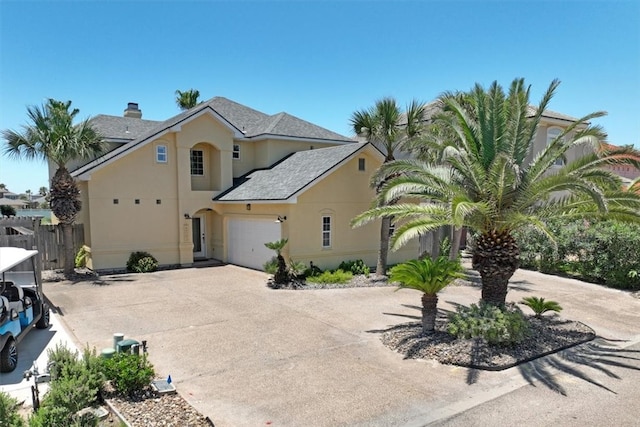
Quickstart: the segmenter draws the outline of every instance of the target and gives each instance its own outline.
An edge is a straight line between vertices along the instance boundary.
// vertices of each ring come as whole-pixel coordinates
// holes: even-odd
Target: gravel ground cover
[[[441,363],[488,370],[500,370],[594,339],[595,335],[594,331],[582,323],[563,319],[555,316],[539,318],[529,317],[530,335],[521,343],[514,345],[490,345],[482,338],[464,339],[457,339],[446,331],[446,320],[438,319],[435,333],[423,335],[421,322],[408,323],[395,326],[382,334],[383,344],[411,359],[434,359]]]

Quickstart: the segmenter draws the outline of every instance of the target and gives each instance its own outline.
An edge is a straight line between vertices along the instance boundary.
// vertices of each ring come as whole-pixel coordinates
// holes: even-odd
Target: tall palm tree
[[[403,114],[395,99],[387,97],[377,101],[373,107],[354,112],[350,119],[350,124],[357,135],[364,137],[385,155],[384,164],[395,160],[394,154],[405,147],[412,139],[418,137],[423,128],[424,104],[414,100],[408,105]],[[393,218],[389,216],[381,217],[380,245],[376,269],[376,275],[384,275],[386,271],[390,237],[390,226]],[[390,178],[376,175],[379,179],[372,180],[371,184],[378,193],[382,185]],[[387,203],[394,203],[390,199]]]
[[[198,99],[200,95],[199,91],[194,89],[190,89],[185,91],[175,90],[176,99],[176,103],[181,110],[187,110],[194,107],[199,103]]]
[[[453,97],[446,95],[440,99],[444,112],[435,119],[441,126],[448,128],[455,137],[441,147],[445,155],[445,165],[413,160],[396,161],[383,166],[382,175],[397,174],[395,178],[385,184],[380,196],[382,200],[394,200],[403,196],[417,197],[431,203],[384,206],[371,209],[354,219],[354,225],[360,225],[381,217],[393,215],[403,221],[392,238],[392,248],[399,248],[411,238],[444,225],[465,226],[478,233],[477,243],[473,249],[472,265],[482,276],[482,300],[495,304],[504,304],[508,288],[508,281],[519,266],[519,250],[512,233],[522,226],[532,225],[552,239],[551,235],[544,223],[545,219],[562,215],[568,217],[605,216],[631,221],[640,221],[640,195],[622,190],[619,178],[602,167],[611,164],[629,164],[639,167],[638,152],[630,147],[602,148],[605,135],[600,127],[590,125],[588,121],[606,114],[602,112],[589,114],[572,123],[539,153],[533,153],[533,141],[542,115],[560,82],[553,80],[532,117],[529,113],[529,88],[525,87],[523,79],[515,79],[507,94],[495,81],[487,91],[478,84],[468,94],[468,103],[464,106]],[[561,167],[555,166],[557,159],[564,159],[571,148],[591,144],[595,149],[578,159]]]
[[[50,99],[42,107],[32,106],[27,108],[29,123],[24,126],[21,132],[13,130],[3,130],[1,134],[6,143],[4,153],[11,158],[31,160],[35,159],[48,160],[56,165],[57,169],[51,181],[49,199],[52,211],[59,220],[63,230],[63,239],[65,251],[64,273],[69,276],[74,270],[74,250],[72,238],[72,226],[81,207],[79,196],[80,192],[75,181],[66,168],[66,164],[72,160],[94,158],[104,152],[106,146],[102,136],[91,127],[88,117],[74,125],[73,122],[79,112],[78,108],[70,111],[71,101],[64,102]]]
[[[390,270],[390,281],[399,282],[399,289],[405,288],[417,290],[423,292],[422,299],[422,321],[423,333],[427,334],[434,331],[437,314],[437,306],[438,298],[437,293],[458,278],[464,277],[461,264],[458,260],[451,260],[442,256],[435,259],[427,258],[420,260],[413,260],[397,265]]]
[[[46,196],[48,191],[47,187],[43,186],[42,185],[39,189],[39,195],[42,196]]]

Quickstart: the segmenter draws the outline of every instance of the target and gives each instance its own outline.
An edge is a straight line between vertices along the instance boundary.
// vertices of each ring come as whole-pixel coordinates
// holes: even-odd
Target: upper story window
[[[323,216],[322,219],[322,247],[325,248],[330,248],[331,246],[331,217],[329,216]]]
[[[555,139],[557,139],[562,132],[562,128],[553,127],[551,127],[547,129],[547,145],[551,144]],[[554,165],[559,166],[563,166],[565,163],[563,158],[558,158],[554,163]]]
[[[366,166],[364,158],[359,158],[358,161],[358,170],[361,171],[365,171],[365,166]]]
[[[233,145],[233,149],[232,158],[235,159],[240,159],[240,145],[236,144]]]
[[[190,162],[191,168],[191,175],[200,176],[204,176],[204,156],[202,150],[191,150]]]
[[[167,146],[165,145],[157,145],[156,148],[156,162],[159,163],[167,163]]]

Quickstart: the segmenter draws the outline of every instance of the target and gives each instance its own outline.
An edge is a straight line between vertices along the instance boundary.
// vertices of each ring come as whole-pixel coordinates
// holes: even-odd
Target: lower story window
[[[331,247],[331,217],[329,216],[323,216],[322,219],[322,246],[323,248],[327,248]]]

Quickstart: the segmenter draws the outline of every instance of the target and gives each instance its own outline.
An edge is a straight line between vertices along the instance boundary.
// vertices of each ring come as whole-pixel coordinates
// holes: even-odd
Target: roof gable
[[[382,160],[382,154],[369,143],[352,143],[338,146],[297,152],[266,169],[249,172],[243,179],[241,183],[216,197],[214,201],[230,202],[251,201],[287,201],[308,188],[358,153],[368,148]]]
[[[290,138],[304,140],[322,140],[335,143],[350,143],[354,140],[338,134],[285,113],[281,113],[271,116],[222,97],[215,97],[162,122],[157,122],[132,118],[101,115],[98,121],[107,130],[111,129],[112,133],[122,136],[121,126],[125,125],[125,136],[127,127],[131,120],[138,121],[136,131],[137,137],[118,148],[73,171],[71,176],[80,177],[88,177],[92,171],[103,166],[161,136],[169,132],[179,132],[184,124],[204,114],[210,114],[233,132],[235,138],[248,140],[255,138],[270,136]]]

